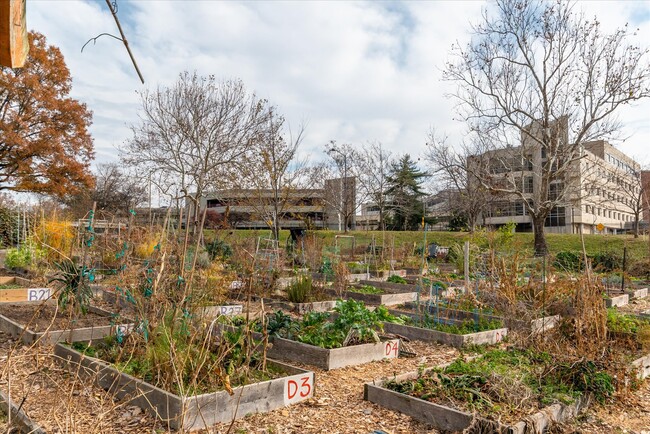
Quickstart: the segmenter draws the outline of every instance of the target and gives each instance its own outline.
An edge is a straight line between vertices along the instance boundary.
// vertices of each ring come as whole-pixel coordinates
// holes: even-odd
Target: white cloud
[[[460,141],[464,125],[454,121],[453,102],[443,96],[451,90],[448,83],[439,81],[452,42],[469,40],[470,23],[479,21],[483,2],[270,2],[154,1],[126,2],[118,0],[119,16],[148,87],[171,84],[184,69],[223,78],[240,77],[248,87],[278,106],[295,129],[303,120],[308,122],[304,151],[320,159],[322,149],[329,140],[363,145],[369,141],[379,140],[396,153],[408,152],[416,156],[421,152],[430,126],[449,133],[452,140]],[[129,137],[128,124],[137,120],[139,100],[135,91],[142,89],[123,44],[104,36],[80,53],[81,46],[90,38],[102,32],[117,33],[115,24],[104,2],[52,1],[28,2],[28,26],[45,34],[49,42],[61,48],[74,79],[73,95],[86,103],[94,113],[93,133],[99,162],[117,158],[115,147]],[[650,140],[650,103],[622,111],[622,119],[627,121],[624,134],[632,137],[620,147],[627,153],[647,160]],[[598,2],[579,2],[589,15],[597,14],[606,27],[620,26],[629,19],[648,17],[649,2]],[[642,40],[650,40],[648,20],[640,24]]]

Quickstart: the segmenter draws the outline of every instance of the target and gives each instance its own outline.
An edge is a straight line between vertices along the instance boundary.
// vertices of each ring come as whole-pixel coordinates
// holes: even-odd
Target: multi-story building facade
[[[586,142],[578,149],[580,153],[569,156],[570,160],[562,161],[562,152],[556,152],[560,159],[551,164],[551,170],[542,174],[542,167],[548,167],[546,151],[530,138],[537,127],[532,125],[528,134],[522,134],[522,145],[493,151],[471,158],[486,161],[485,167],[492,175],[492,179],[496,186],[501,182],[517,186],[517,192],[494,194],[483,220],[487,226],[500,226],[513,221],[516,225],[516,231],[529,232],[533,230],[532,220],[527,212],[526,201],[530,202],[539,196],[539,189],[548,186],[547,198],[555,203],[544,224],[544,231],[552,233],[621,233],[632,228],[635,219],[633,197],[639,190],[639,164],[604,140]],[[549,134],[553,137],[557,146],[568,146],[567,119],[563,118],[551,127]],[[562,166],[562,174],[553,178],[553,167]],[[542,182],[542,176],[551,177],[550,181]]]
[[[269,229],[272,219],[279,219],[279,226],[284,229],[298,228],[319,229],[343,229],[344,213],[346,209],[354,210],[356,208],[355,181],[353,177],[345,179],[329,179],[324,181],[324,188],[304,189],[288,189],[278,192],[277,197],[272,190],[246,189],[231,189],[212,192],[201,198],[199,206],[236,229]],[[348,213],[348,227],[353,230],[355,226],[354,212]],[[188,200],[186,205],[188,210],[186,215],[193,215],[192,202]]]

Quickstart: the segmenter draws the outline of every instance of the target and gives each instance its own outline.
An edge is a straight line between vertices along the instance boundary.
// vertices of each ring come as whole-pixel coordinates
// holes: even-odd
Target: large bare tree
[[[586,141],[608,137],[620,130],[620,123],[613,115],[623,106],[650,96],[648,51],[633,44],[631,31],[626,27],[609,34],[603,32],[597,19],[588,20],[575,12],[570,2],[537,0],[498,0],[486,9],[481,23],[474,27],[471,42],[464,46],[452,47],[454,57],[445,67],[444,78],[458,85],[452,95],[458,103],[458,112],[467,123],[475,141],[477,154],[489,155],[487,170],[472,172],[482,186],[505,196],[520,197],[532,221],[535,253],[540,256],[547,253],[544,224],[551,211],[573,194],[563,190],[572,184],[565,178],[574,174],[576,166],[584,156],[583,145]],[[495,172],[520,174],[530,167],[534,172],[533,193],[525,193],[517,176],[494,177]],[[529,158],[530,154],[541,151],[544,158]],[[507,159],[497,150],[510,149]]]
[[[196,73],[183,72],[173,85],[141,93],[141,104],[140,121],[131,127],[134,136],[121,148],[123,161],[149,176],[163,192],[171,190],[173,195],[190,200],[194,210],[194,223],[197,224],[201,200],[208,190],[217,188],[231,179],[235,168],[249,149],[261,140],[268,125],[268,102],[248,92],[240,80],[217,81],[213,76],[200,76]]]

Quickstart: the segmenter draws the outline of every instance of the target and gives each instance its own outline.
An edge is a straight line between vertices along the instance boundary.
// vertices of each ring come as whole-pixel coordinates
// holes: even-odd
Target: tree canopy
[[[391,228],[401,230],[416,230],[423,215],[423,205],[420,200],[425,194],[422,189],[422,184],[427,174],[418,169],[416,163],[411,159],[410,155],[405,154],[397,161],[392,163],[390,173],[388,177],[386,194],[389,199],[389,209],[393,211]]]
[[[570,178],[575,176],[577,166],[585,155],[584,144],[592,140],[610,138],[620,130],[620,123],[615,115],[621,107],[650,96],[650,67],[647,50],[635,44],[633,31],[625,27],[606,34],[597,19],[589,20],[575,12],[571,2],[540,0],[498,0],[486,9],[482,22],[473,28],[472,38],[467,45],[453,47],[454,59],[445,66],[444,78],[458,85],[453,95],[458,102],[457,109],[471,132],[472,154],[486,156],[487,171],[481,170],[485,165],[476,160],[471,173],[483,187],[507,197],[518,197],[532,221],[536,255],[547,254],[544,227],[547,216],[579,196],[581,187]],[[528,172],[534,173],[532,194],[522,187]]]
[[[163,192],[173,197],[190,199],[195,205],[195,223],[197,223],[200,201],[210,189],[219,189],[232,184],[232,177],[237,175],[237,165],[244,163],[246,152],[262,139],[269,124],[268,117],[271,112],[266,101],[247,91],[241,80],[217,81],[214,76],[200,76],[196,73],[183,72],[174,84],[141,93],[141,106],[140,121],[132,126],[133,137],[122,147],[122,161],[143,173],[147,173]]]
[[[85,105],[69,96],[72,84],[70,73],[58,48],[48,44],[42,33],[30,32],[29,37],[30,47],[28,60],[20,70],[0,66],[0,190],[44,193],[61,197],[93,185],[93,178],[88,166],[94,157],[93,141],[88,131],[93,116]]]

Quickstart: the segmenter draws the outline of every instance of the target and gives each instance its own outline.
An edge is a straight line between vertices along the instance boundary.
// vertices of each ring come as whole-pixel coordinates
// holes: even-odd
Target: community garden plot
[[[407,303],[399,310],[391,311],[391,313],[396,314],[416,315],[421,319],[428,316],[434,320],[440,319],[454,323],[464,323],[471,322],[476,323],[479,327],[481,321],[488,324],[500,323],[505,327],[511,330],[516,330],[535,335],[552,329],[558,325],[560,320],[560,315],[554,315],[544,316],[530,320],[496,315],[479,310],[473,311],[469,311],[449,308],[444,305],[440,306],[432,302],[425,302],[421,303]]]
[[[325,284],[315,282],[312,276],[304,275],[302,276],[296,276],[288,280],[284,286],[284,290],[279,290],[274,293],[273,297],[267,297],[256,294],[251,294],[250,299],[256,301],[263,301],[265,306],[282,309],[300,314],[308,312],[324,312],[332,310],[335,305],[335,301],[328,291],[325,290]],[[239,287],[234,290],[231,289],[230,295],[233,299],[242,301],[246,300],[250,297],[243,288]]]
[[[51,300],[43,302],[24,302],[0,304],[0,331],[4,331],[14,337],[21,337],[24,343],[29,344],[37,341],[44,344],[52,344],[62,341],[74,342],[101,339],[106,336],[119,332],[123,333],[132,328],[132,324],[100,308],[89,306],[87,313],[76,316],[72,316],[66,312],[57,308],[56,301]]]
[[[258,333],[267,332],[272,345],[268,350],[269,357],[306,364],[328,370],[367,363],[373,361],[399,357],[400,341],[396,339],[382,339],[381,334],[384,321],[402,321],[402,319],[390,315],[385,307],[381,306],[373,310],[367,309],[361,301],[338,301],[333,313],[307,313],[300,319],[292,317],[280,311],[267,317],[264,326],[258,322],[253,327]]]
[[[314,373],[271,360],[267,361],[269,371],[274,372],[268,380],[234,387],[231,394],[226,390],[190,395],[181,395],[164,390],[118,370],[99,359],[87,356],[66,346],[60,344],[55,347],[55,356],[69,369],[73,372],[79,371],[82,375],[93,379],[99,386],[114,394],[119,398],[129,397],[131,404],[136,405],[168,424],[174,430],[191,430],[207,428],[221,422],[227,422],[250,414],[271,411],[275,409],[300,402],[312,397],[314,393]]]
[[[619,348],[626,348],[629,353],[628,360],[630,366],[632,370],[639,379],[644,379],[650,375],[650,317],[646,317],[618,312],[615,308],[609,308],[607,314],[607,325],[609,332],[609,337],[611,344]]]
[[[14,401],[0,389],[0,418],[4,417],[6,420],[7,428],[5,432],[9,433],[18,432],[24,432],[34,434],[45,434],[45,431],[26,414],[19,403],[14,402]],[[2,421],[0,421],[0,429],[2,426]]]
[[[458,360],[444,367],[422,370],[366,383],[364,387],[364,399],[393,410],[407,414],[420,421],[432,425],[437,429],[456,432],[470,427],[484,429],[480,432],[505,432],[518,434],[531,433],[543,433],[552,425],[572,418],[588,404],[587,393],[561,383],[553,375],[539,376],[549,363],[553,363],[553,358],[547,354],[516,350],[493,350],[472,361]],[[561,365],[557,369],[561,374],[563,369],[571,369]]]
[[[501,320],[491,319],[483,317],[470,320],[459,320],[440,318],[436,319],[432,316],[427,314],[408,313],[391,309],[390,313],[407,319],[404,324],[392,323],[388,322],[384,324],[384,331],[411,340],[419,340],[427,342],[436,342],[460,348],[464,346],[473,344],[480,345],[491,345],[501,342],[507,335],[508,331]]]
[[[369,285],[358,285],[356,286],[348,287],[345,291],[341,292],[331,289],[327,292],[333,297],[338,297],[346,299],[353,299],[376,305],[395,305],[404,303],[409,301],[413,301],[417,299],[417,292],[410,290],[407,292],[402,292],[391,289],[384,289]]]

